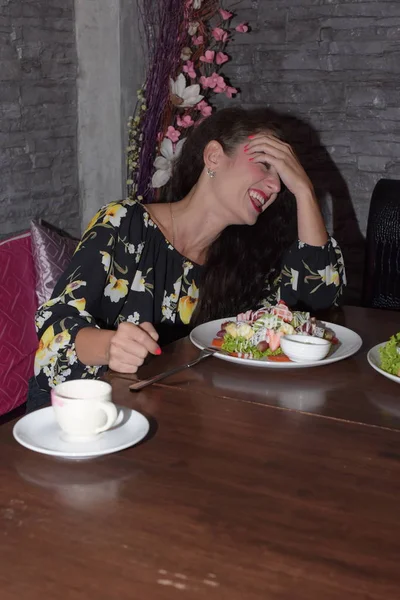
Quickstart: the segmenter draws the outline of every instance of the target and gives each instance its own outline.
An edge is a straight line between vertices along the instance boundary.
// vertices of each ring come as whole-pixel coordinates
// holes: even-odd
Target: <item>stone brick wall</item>
[[[236,6],[242,20],[248,20],[252,27],[252,34],[238,35],[231,48],[233,60],[225,69],[233,84],[240,87],[241,93],[235,102],[249,106],[269,105],[273,109],[297,117],[292,123],[292,138],[316,186],[328,224],[344,249],[350,283],[348,299],[357,302],[362,278],[364,237],[371,194],[375,183],[381,178],[400,178],[400,1],[326,0],[243,0]]]
[[[30,219],[40,217],[73,234],[79,234],[78,182],[76,150],[77,115],[76,102],[76,76],[77,66],[74,27],[74,0],[0,0],[0,237],[28,228]]]

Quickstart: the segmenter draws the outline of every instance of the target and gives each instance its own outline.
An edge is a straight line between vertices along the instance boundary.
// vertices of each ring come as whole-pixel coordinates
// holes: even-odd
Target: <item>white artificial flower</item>
[[[176,103],[180,108],[184,108],[191,107],[197,104],[205,97],[199,94],[200,90],[200,84],[195,84],[186,86],[186,81],[185,77],[182,72],[175,81],[170,77],[170,84],[171,94],[178,99]]]
[[[188,32],[190,36],[192,36],[196,35],[199,25],[200,24],[196,21],[194,22],[190,22],[189,25]]]
[[[188,47],[184,47],[182,50],[181,55],[181,59],[186,62],[187,61],[191,58],[192,54],[192,50]]]
[[[185,139],[179,140],[174,148],[172,141],[165,137],[161,144],[160,149],[161,156],[159,156],[155,159],[154,164],[156,170],[152,178],[152,188],[159,188],[165,185],[171,177],[173,163],[180,154]]]
[[[202,0],[193,0],[193,9],[197,10],[201,8]]]

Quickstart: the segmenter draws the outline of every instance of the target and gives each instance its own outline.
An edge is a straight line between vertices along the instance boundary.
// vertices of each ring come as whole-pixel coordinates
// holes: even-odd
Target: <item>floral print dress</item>
[[[187,335],[192,314],[198,301],[202,267],[182,256],[166,239],[143,205],[133,200],[112,203],[102,208],[91,221],[78,246],[70,265],[57,284],[51,299],[40,307],[36,315],[36,322],[39,344],[35,359],[35,377],[40,388],[45,391],[68,379],[99,377],[107,367],[87,366],[79,361],[75,347],[75,339],[78,331],[84,327],[114,329],[124,321],[136,324],[147,321],[153,323],[159,333],[161,345]],[[337,302],[345,282],[345,274],[342,254],[334,239],[330,239],[324,247],[309,246],[297,241],[285,255],[281,273],[264,302],[274,302],[281,299],[291,306],[301,302],[311,309],[325,308]]]

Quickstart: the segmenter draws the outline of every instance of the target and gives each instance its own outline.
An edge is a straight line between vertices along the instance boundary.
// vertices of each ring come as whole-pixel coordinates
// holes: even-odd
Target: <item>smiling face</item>
[[[226,212],[230,224],[242,224],[253,225],[257,220],[258,216],[268,208],[276,199],[281,187],[281,182],[276,170],[267,163],[255,163],[249,160],[249,157],[244,150],[246,141],[239,145],[231,156],[224,153],[220,145],[216,146],[217,157],[215,166],[211,165],[211,169],[216,170],[216,176],[210,182],[220,210]]]

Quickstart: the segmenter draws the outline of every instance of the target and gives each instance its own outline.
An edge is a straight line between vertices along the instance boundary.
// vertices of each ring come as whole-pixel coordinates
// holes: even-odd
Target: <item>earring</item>
[[[210,178],[214,178],[216,174],[217,173],[209,168],[207,168],[207,174]]]

